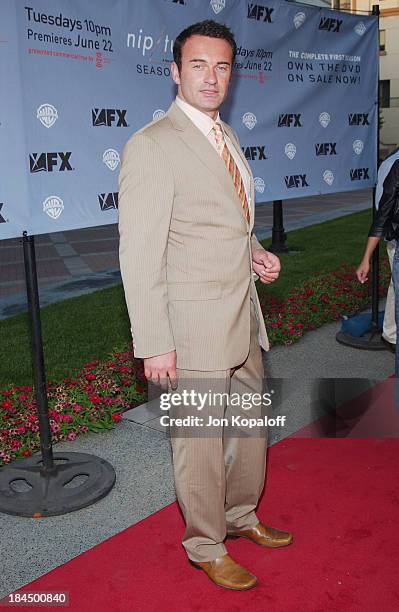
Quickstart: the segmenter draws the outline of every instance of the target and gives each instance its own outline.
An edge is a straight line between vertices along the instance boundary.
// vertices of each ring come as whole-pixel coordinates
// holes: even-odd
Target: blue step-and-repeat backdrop
[[[238,47],[230,93],[221,115],[238,133],[255,178],[257,202],[352,190],[375,185],[376,176],[378,31],[378,18],[348,14],[279,0],[88,0],[2,0],[0,6],[0,168],[0,239],[21,236],[22,232],[38,234],[117,222],[118,178],[122,148],[133,132],[166,112],[176,93],[170,74],[174,36],[190,24],[210,17],[229,26],[235,34]]]

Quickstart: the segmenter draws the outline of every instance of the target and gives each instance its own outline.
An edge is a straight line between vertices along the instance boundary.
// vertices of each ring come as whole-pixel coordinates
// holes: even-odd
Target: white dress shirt
[[[177,105],[189,118],[195,125],[206,137],[215,149],[218,151],[215,137],[213,127],[217,122],[221,126],[226,144],[240,172],[244,184],[249,210],[251,205],[250,198],[250,176],[235,146],[223,128],[223,126],[220,121],[219,111],[215,121],[209,116],[191,105],[178,96],[176,96],[175,101]]]

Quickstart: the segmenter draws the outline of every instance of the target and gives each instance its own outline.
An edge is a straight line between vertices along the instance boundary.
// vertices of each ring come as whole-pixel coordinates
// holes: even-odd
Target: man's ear
[[[173,81],[177,84],[175,85],[180,85],[180,79],[179,70],[177,64],[173,61],[171,64],[171,73]]]

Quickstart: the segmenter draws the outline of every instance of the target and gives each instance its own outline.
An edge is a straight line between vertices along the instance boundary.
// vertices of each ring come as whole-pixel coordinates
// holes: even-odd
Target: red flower
[[[100,396],[98,394],[94,394],[88,398],[94,404],[100,404],[102,400]]]
[[[136,391],[139,393],[144,393],[145,391],[145,390],[140,384],[136,384]]]
[[[280,320],[278,320],[277,323],[278,326],[282,326],[283,324],[284,323]]]
[[[85,369],[87,367],[93,367],[99,364],[99,361],[98,360],[94,360],[85,364],[84,365]]]
[[[6,400],[0,405],[5,409],[9,409],[13,407],[12,402],[10,400]]]
[[[113,413],[112,415],[112,419],[114,422],[118,422],[120,421],[122,417],[121,413]]]
[[[31,454],[29,450],[27,449],[25,449],[22,453],[23,456],[25,457],[29,457]]]
[[[96,377],[93,373],[89,373],[86,375],[86,379],[91,381],[96,379]]]

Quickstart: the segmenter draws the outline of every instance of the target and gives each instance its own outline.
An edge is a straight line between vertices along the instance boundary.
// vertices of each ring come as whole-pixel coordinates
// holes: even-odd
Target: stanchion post
[[[32,359],[40,436],[40,444],[43,461],[43,470],[46,472],[53,472],[54,470],[51,435],[49,420],[47,390],[44,361],[43,346],[41,329],[40,310],[37,275],[34,239],[32,235],[28,236],[27,232],[23,232],[23,248],[27,296],[31,329]]]
[[[272,238],[272,242],[268,249],[269,251],[274,252],[288,252],[289,248],[286,244],[286,236],[283,223],[283,213],[282,200],[273,200],[273,217]]]

